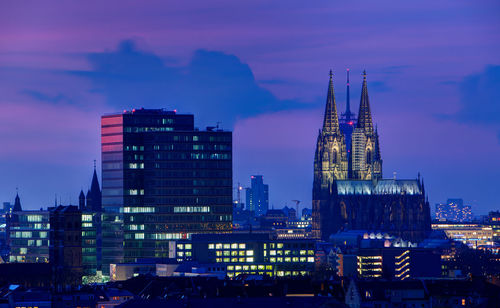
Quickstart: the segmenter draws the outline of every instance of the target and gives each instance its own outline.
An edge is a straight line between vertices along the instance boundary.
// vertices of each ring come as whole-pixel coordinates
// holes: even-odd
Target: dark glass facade
[[[133,262],[136,258],[153,257],[168,257],[169,240],[189,238],[191,234],[203,232],[229,232],[232,226],[232,132],[217,130],[195,131],[193,115],[182,115],[170,111],[141,109],[102,117],[102,192],[103,220],[102,230],[103,242],[103,271],[108,272],[110,263],[125,262]]]

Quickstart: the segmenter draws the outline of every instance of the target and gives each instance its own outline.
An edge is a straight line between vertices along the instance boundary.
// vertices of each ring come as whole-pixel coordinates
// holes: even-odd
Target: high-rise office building
[[[102,197],[103,217],[102,236],[103,272],[108,273],[110,263],[128,262],[145,257],[168,257],[169,240],[189,238],[192,233],[223,232],[230,232],[232,227],[232,132],[210,127],[203,131],[194,128],[194,115],[178,114],[174,111],[138,109],[121,113],[103,116],[101,121],[102,147]]]
[[[446,203],[440,203],[436,204],[435,211],[435,218],[440,221],[459,222],[472,222],[472,214],[471,205],[463,205],[463,199],[448,199]]]
[[[253,211],[257,217],[258,216],[265,215],[269,207],[269,186],[263,183],[263,175],[252,175],[251,178],[251,187],[246,189],[246,204],[247,210]]]

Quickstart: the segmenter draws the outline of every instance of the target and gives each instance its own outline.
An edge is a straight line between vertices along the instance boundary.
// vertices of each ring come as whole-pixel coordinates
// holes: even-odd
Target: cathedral
[[[424,184],[419,174],[418,179],[383,179],[379,137],[377,128],[373,125],[368,92],[366,73],[364,71],[359,110],[357,116],[350,111],[350,99],[349,70],[347,70],[347,81],[346,112],[338,116],[333,83],[333,75],[331,70],[329,81],[323,126],[318,135],[314,160],[313,205],[313,235],[326,241],[330,235],[342,230],[368,230],[384,232],[411,241],[421,241],[430,230],[430,208],[425,196]]]

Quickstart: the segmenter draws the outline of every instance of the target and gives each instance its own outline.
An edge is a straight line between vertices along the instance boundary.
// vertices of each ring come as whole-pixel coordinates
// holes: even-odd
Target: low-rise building
[[[262,233],[246,233],[242,234],[194,234],[190,241],[178,241],[176,245],[176,256],[178,260],[193,260],[201,264],[218,264],[225,269],[227,276],[234,277],[243,274],[251,274],[268,275],[273,277],[307,275],[314,270],[315,241],[307,239],[273,239],[270,234]]]

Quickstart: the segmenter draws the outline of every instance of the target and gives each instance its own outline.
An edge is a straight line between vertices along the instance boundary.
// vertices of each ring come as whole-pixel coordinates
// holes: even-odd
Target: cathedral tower
[[[369,180],[382,178],[382,161],[380,153],[379,139],[377,130],[374,129],[370,107],[367,86],[366,71],[363,72],[363,82],[357,124],[352,135],[352,164],[350,164],[352,169],[351,173],[353,179]]]
[[[340,130],[332,78],[333,76],[331,69],[324,117],[323,126],[318,134],[315,154],[314,165],[313,202],[313,231],[317,237],[322,236],[318,233],[321,226],[325,223],[320,220],[329,216],[324,213],[331,211],[330,202],[331,192],[337,190],[333,188],[337,180],[346,179],[348,174],[348,161],[344,135]]]

